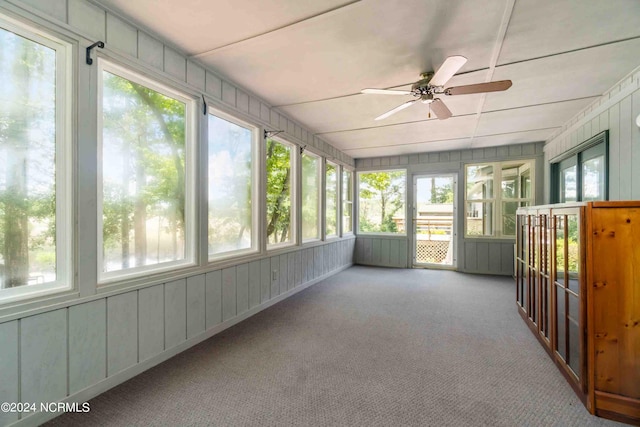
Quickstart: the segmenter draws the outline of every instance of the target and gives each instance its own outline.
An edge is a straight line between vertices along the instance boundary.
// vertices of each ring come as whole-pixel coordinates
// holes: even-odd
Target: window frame
[[[582,201],[583,197],[582,178],[582,166],[584,162],[596,158],[592,156],[585,159],[583,156],[591,149],[601,146],[604,153],[604,189],[603,200],[609,200],[610,195],[609,190],[610,163],[609,156],[609,130],[604,130],[579,144],[572,149],[551,160],[550,161],[550,199],[551,203],[560,203],[561,195],[561,191],[560,186],[562,181],[560,175],[563,169],[561,169],[563,163],[576,166],[576,202]]]
[[[323,189],[324,175],[324,158],[320,155],[306,149],[300,153],[300,211],[300,238],[302,244],[320,241],[322,240],[323,233],[324,203],[323,205],[324,193]],[[318,171],[316,177],[318,185],[318,214],[316,220],[316,224],[317,232],[316,237],[310,238],[304,238],[304,232],[303,228],[304,222],[302,216],[303,189],[304,183],[302,179],[303,173],[303,156],[306,155],[315,158],[318,166]]]
[[[270,252],[298,245],[298,193],[297,189],[298,185],[298,172],[299,146],[280,137],[273,136],[264,139],[264,144],[265,148],[268,140],[270,139],[278,143],[289,147],[290,151],[290,189],[289,189],[291,201],[290,216],[290,238],[288,242],[269,243],[268,235],[266,235],[268,223],[268,205],[267,200],[268,176],[268,172],[266,164],[267,160],[266,149],[265,149],[263,159],[265,165],[264,170],[261,174],[264,178],[265,187],[264,196],[261,200],[264,200],[264,233],[260,234],[265,241],[266,251]]]
[[[77,73],[73,67],[74,55],[74,44],[51,31],[46,31],[0,12],[0,28],[55,51],[56,57],[55,82],[55,158],[54,162],[55,172],[55,196],[56,200],[55,213],[56,235],[56,281],[46,283],[0,289],[0,306],[7,304],[29,300],[45,296],[77,290],[77,284],[74,278],[74,250],[75,234],[73,225],[75,216],[74,202],[75,198],[73,181],[75,176],[74,153],[73,145],[75,140],[72,126],[74,119],[73,83]]]
[[[340,198],[341,174],[340,165],[327,159],[324,163],[325,184],[324,193],[324,232],[325,240],[334,239],[340,237],[340,205],[341,201]],[[331,165],[334,169],[336,182],[334,190],[335,194],[335,204],[334,211],[332,212],[335,218],[335,233],[328,235],[326,226],[329,212],[327,212],[328,207],[327,194],[328,196],[327,172],[327,167]]]
[[[354,225],[354,203],[355,183],[354,179],[355,175],[354,170],[347,168],[343,166],[341,169],[341,179],[340,186],[341,184],[340,195],[341,199],[340,214],[340,230],[341,236],[350,236],[354,235],[355,226]],[[349,202],[350,206],[351,230],[349,231],[345,231],[344,222],[344,204]],[[350,181],[351,190],[350,194],[344,191],[344,178],[347,172],[350,174],[349,182]],[[346,198],[349,194],[351,196],[351,200],[346,200]]]
[[[223,252],[213,256],[207,251],[207,258],[209,264],[228,259],[259,253],[261,249],[260,237],[262,233],[260,217],[260,202],[259,197],[260,175],[260,160],[259,131],[258,127],[227,113],[213,107],[209,107],[207,113],[207,136],[206,140],[207,150],[207,163],[205,174],[207,178],[207,195],[208,197],[209,173],[209,158],[210,154],[209,145],[208,124],[210,115],[227,121],[236,125],[250,130],[252,135],[251,148],[252,146],[251,163],[251,186],[251,227],[252,225],[251,237],[252,243],[250,248]],[[206,204],[207,208],[207,230],[208,226],[209,201],[207,196]],[[207,249],[209,242],[209,234],[207,233]]]
[[[535,171],[536,159],[532,158],[525,159],[500,161],[477,162],[464,164],[464,238],[473,239],[495,239],[508,240],[515,239],[516,235],[504,234],[502,225],[503,207],[503,202],[513,202],[526,203],[530,206],[534,205],[536,188]],[[531,197],[503,198],[502,193],[502,175],[503,169],[525,163],[530,171],[531,189]],[[479,166],[482,165],[489,165],[493,167],[493,198],[472,199],[468,199],[468,193],[467,189],[468,181],[468,168],[474,166]],[[483,234],[468,234],[468,229],[467,224],[469,203],[491,203],[493,207],[492,210],[492,228],[493,232],[491,235]]]
[[[198,130],[196,122],[196,101],[190,94],[177,88],[163,78],[149,76],[128,66],[122,65],[114,60],[99,56],[97,60],[96,68],[97,76],[96,82],[97,142],[97,165],[96,169],[97,187],[97,288],[126,280],[157,273],[164,273],[198,265],[197,252],[198,239],[196,217],[196,172],[198,168],[196,156],[196,147],[198,136]],[[185,208],[185,259],[165,262],[157,264],[108,272],[103,272],[104,262],[103,231],[103,126],[103,71],[134,82],[185,104]]]
[[[354,231],[357,230],[357,235],[377,236],[408,236],[408,223],[407,225],[408,211],[407,209],[408,205],[407,195],[408,187],[408,172],[407,168],[399,168],[395,169],[386,169],[366,170],[356,171],[356,186],[354,189],[355,192],[354,199],[357,195],[357,217],[355,220]],[[360,198],[361,174],[379,173],[388,172],[396,172],[400,171],[404,172],[404,180],[405,180],[403,196],[404,204],[403,208],[405,225],[404,226],[404,232],[367,232],[360,230],[360,213],[361,207]]]

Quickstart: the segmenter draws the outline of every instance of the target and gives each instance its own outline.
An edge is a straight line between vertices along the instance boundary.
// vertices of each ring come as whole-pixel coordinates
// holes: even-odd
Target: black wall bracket
[[[207,105],[206,101],[204,97],[204,95],[202,95],[203,105],[203,113],[206,117],[207,113]]]
[[[103,41],[99,41],[95,43],[86,48],[86,64],[88,65],[92,65],[93,61],[91,57],[91,50],[95,48],[95,47],[104,48],[105,45]]]
[[[306,145],[302,146],[300,146],[300,154],[302,155],[304,152],[306,148]]]
[[[283,130],[266,130],[265,128],[264,133],[264,139],[266,139],[277,135],[285,131]]]

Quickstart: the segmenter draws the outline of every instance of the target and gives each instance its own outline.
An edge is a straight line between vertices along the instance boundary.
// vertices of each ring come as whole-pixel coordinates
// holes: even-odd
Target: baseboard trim
[[[349,263],[310,281],[295,287],[269,300],[207,330],[185,341],[178,345],[140,362],[89,387],[79,391],[61,400],[60,402],[71,403],[83,403],[134,377],[151,368],[202,342],[227,329],[311,286],[351,267],[354,263]],[[37,426],[58,416],[63,413],[49,413],[37,412],[6,426],[10,427],[26,427]]]

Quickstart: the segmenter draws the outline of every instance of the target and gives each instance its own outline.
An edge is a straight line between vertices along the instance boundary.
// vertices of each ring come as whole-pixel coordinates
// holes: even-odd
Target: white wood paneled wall
[[[545,182],[549,183],[550,171],[550,162],[554,159],[561,158],[562,154],[570,150],[591,137],[605,130],[609,129],[609,200],[640,200],[640,130],[635,122],[640,112],[640,67],[631,73],[595,102],[574,117],[563,127],[559,133],[548,141],[544,147],[545,157]],[[548,183],[545,188],[544,201],[550,202],[550,189]]]
[[[458,208],[457,271],[502,275],[513,275],[513,252],[514,239],[464,238],[463,218],[464,206],[464,164],[488,161],[500,161],[522,159],[535,159],[536,201],[542,201],[543,193],[543,142],[454,151],[416,154],[389,157],[356,159],[356,171],[397,168],[407,169],[407,203],[412,203],[413,194],[412,181],[412,174],[451,173],[458,175]],[[410,236],[382,236],[359,234],[357,238],[355,260],[356,264],[405,268],[412,265],[412,252]]]
[[[356,239],[350,238],[298,250],[162,284],[155,285],[7,322],[0,324],[0,402],[82,402],[116,385],[231,326],[265,308],[351,265]],[[0,425],[36,425],[50,418],[52,414],[32,414],[19,419],[18,413],[0,413]],[[272,270],[278,270],[276,277],[272,277]]]

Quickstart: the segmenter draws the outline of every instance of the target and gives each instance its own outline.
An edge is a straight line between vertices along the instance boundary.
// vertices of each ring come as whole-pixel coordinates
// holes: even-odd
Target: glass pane
[[[569,366],[578,377],[580,373],[579,365],[580,357],[580,348],[579,317],[579,305],[578,298],[567,293],[569,300],[568,326],[569,324]]]
[[[503,235],[515,236],[516,222],[516,212],[519,207],[523,206],[523,203],[515,201],[511,201],[509,202],[502,202],[502,231]]]
[[[384,171],[384,172],[359,173],[360,186],[359,191],[359,227],[361,232],[380,232],[403,233],[405,229],[405,185],[406,175],[405,171]]]
[[[580,245],[579,224],[577,215],[567,215],[568,235],[567,234],[568,255],[568,287],[578,295],[580,291],[579,287],[580,265],[581,260],[580,249]]]
[[[108,72],[103,71],[102,124],[103,147],[102,151],[103,191],[102,199],[103,217],[103,272],[109,272],[185,259],[185,153],[186,107],[184,103],[142,85]]]
[[[493,235],[493,203],[489,202],[467,202],[466,219],[466,235]]]
[[[342,192],[343,201],[342,210],[342,225],[343,233],[348,233],[353,231],[353,187],[352,172],[345,170],[343,171]]]
[[[414,222],[415,230],[415,264],[426,264],[453,265],[454,209],[454,179],[450,176],[434,176],[432,177],[416,177],[415,182],[415,193],[416,213]]]
[[[319,204],[320,186],[319,171],[320,173],[320,158],[303,153],[302,158],[302,236],[303,240],[319,238],[319,230],[320,208]]]
[[[209,114],[208,127],[208,156],[209,194],[208,245],[209,255],[215,255],[227,252],[252,248],[252,192],[253,170],[252,161],[253,139],[253,132],[249,129]]]
[[[520,183],[519,166],[503,166],[502,170],[501,187],[501,194],[503,198],[507,198],[511,199],[520,197]]]
[[[586,161],[582,163],[582,200],[584,201],[605,200],[605,160],[603,155]]]
[[[532,198],[532,186],[530,170],[526,170],[528,171],[523,172],[520,178],[520,192],[521,190],[520,198]]]
[[[467,179],[466,186],[467,196],[467,200],[489,199],[493,198],[493,165],[474,165],[472,166],[467,166],[467,171],[466,175]]]
[[[566,293],[563,287],[559,286],[556,286],[556,307],[557,323],[556,344],[558,352],[566,362],[567,357],[566,350],[566,330],[565,299],[565,295]]]
[[[560,201],[564,202],[577,201],[577,167],[574,165],[561,171],[560,184]]]
[[[564,215],[559,215],[555,217],[556,236],[555,265],[556,276],[555,281],[560,284],[564,285],[565,279],[565,243],[564,220]]]
[[[267,188],[267,238],[268,244],[284,243],[291,242],[292,237],[291,204],[292,197],[291,176],[291,147],[268,138],[266,152]]]
[[[0,28],[0,112],[0,226],[2,230],[0,234],[0,289],[54,282],[56,278],[56,194],[55,190],[56,110],[56,51]]]
[[[337,235],[337,190],[338,181],[337,180],[337,166],[327,162],[326,167],[326,222],[326,236],[333,236]]]

